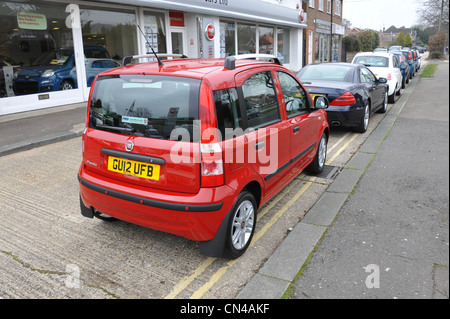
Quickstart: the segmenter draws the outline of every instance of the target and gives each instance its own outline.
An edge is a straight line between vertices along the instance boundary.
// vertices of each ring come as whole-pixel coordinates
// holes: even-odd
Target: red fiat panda
[[[314,102],[295,76],[270,55],[272,62],[257,60],[261,55],[230,56],[225,59],[179,59],[128,65],[99,74],[92,86],[88,105],[86,128],[82,138],[83,158],[79,172],[81,215],[91,218],[95,216],[104,219],[118,219],[201,242],[200,251],[207,256],[238,258],[248,248],[255,230],[257,210],[305,168],[316,173],[322,171],[325,162],[329,130],[325,109],[328,105],[326,98],[320,97]]]

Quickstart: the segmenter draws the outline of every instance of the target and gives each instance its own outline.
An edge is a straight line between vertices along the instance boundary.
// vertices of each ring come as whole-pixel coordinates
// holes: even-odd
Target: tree
[[[402,46],[408,47],[412,47],[412,39],[410,34],[408,32],[404,38],[404,45]]]
[[[402,31],[398,36],[396,41],[398,45],[403,46],[401,47],[406,46],[405,43],[405,37]]]
[[[447,40],[447,34],[443,32],[439,32],[435,35],[430,37],[429,40],[429,45],[430,57],[433,59],[439,59],[441,58],[444,51],[445,44]]]
[[[426,0],[423,5],[417,12],[420,18],[420,24],[425,25],[429,27],[435,27],[437,30],[440,26],[441,31],[449,29],[449,0]]]
[[[372,30],[366,30],[364,31],[359,33],[357,37],[359,44],[359,46],[360,50],[365,52],[372,51],[379,46],[380,41],[379,38],[378,33]]]

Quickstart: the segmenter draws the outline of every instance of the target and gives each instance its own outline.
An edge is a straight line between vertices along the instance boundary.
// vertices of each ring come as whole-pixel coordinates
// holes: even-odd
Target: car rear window
[[[91,98],[89,124],[91,128],[129,135],[153,138],[179,140],[180,136],[176,134],[171,134],[174,129],[186,129],[178,132],[188,132],[191,142],[194,138],[193,131],[194,121],[198,120],[198,100],[200,80],[178,77],[147,75],[119,75],[117,76],[102,76],[97,79]],[[185,134],[182,140],[187,140]]]
[[[354,63],[359,64],[363,64],[370,67],[388,67],[389,65],[389,60],[387,57],[375,56],[360,56],[355,58]]]
[[[322,64],[317,65],[308,65],[303,68],[298,74],[299,79],[303,82],[306,81],[322,80],[327,81],[350,82],[353,80],[352,73],[353,67],[344,65]]]

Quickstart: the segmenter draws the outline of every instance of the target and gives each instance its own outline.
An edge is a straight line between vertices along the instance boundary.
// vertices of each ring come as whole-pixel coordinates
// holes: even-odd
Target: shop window
[[[88,6],[83,6],[80,8],[81,24],[86,64],[87,85],[90,86],[93,80],[97,74],[110,68],[111,65],[121,65],[123,57],[138,54],[137,43],[136,17],[134,11],[121,10],[117,9],[104,9]],[[105,66],[104,68],[92,67],[92,63],[96,66],[101,65]],[[104,62],[101,63],[97,60],[106,60],[111,62],[109,63]]]
[[[281,63],[285,64],[290,62],[290,45],[289,47],[290,41],[290,29],[284,28],[277,28],[277,37],[278,49],[277,56]]]
[[[165,17],[164,13],[160,12],[144,12],[144,32],[147,38],[146,45],[146,52],[152,52],[151,47],[157,53],[167,53],[167,45],[165,25]]]
[[[238,24],[238,54],[243,54],[256,53],[256,25]]]
[[[234,55],[236,54],[235,31],[235,22],[221,21],[220,24],[220,54],[223,59],[227,56]]]
[[[271,27],[267,27],[259,26],[259,53],[268,54],[274,54],[274,29]]]
[[[72,30],[65,25],[67,16],[66,9],[67,4],[60,4],[48,1],[22,1],[18,2],[10,1],[0,1],[0,19],[1,23],[0,34],[0,98],[62,90],[76,87],[76,82],[70,71],[75,68]]]

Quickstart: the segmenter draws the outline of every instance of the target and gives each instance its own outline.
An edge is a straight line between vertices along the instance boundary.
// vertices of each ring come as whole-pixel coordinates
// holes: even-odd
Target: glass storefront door
[[[185,45],[184,38],[184,32],[182,31],[172,31],[171,33],[172,53],[175,54],[185,54],[184,43]]]

